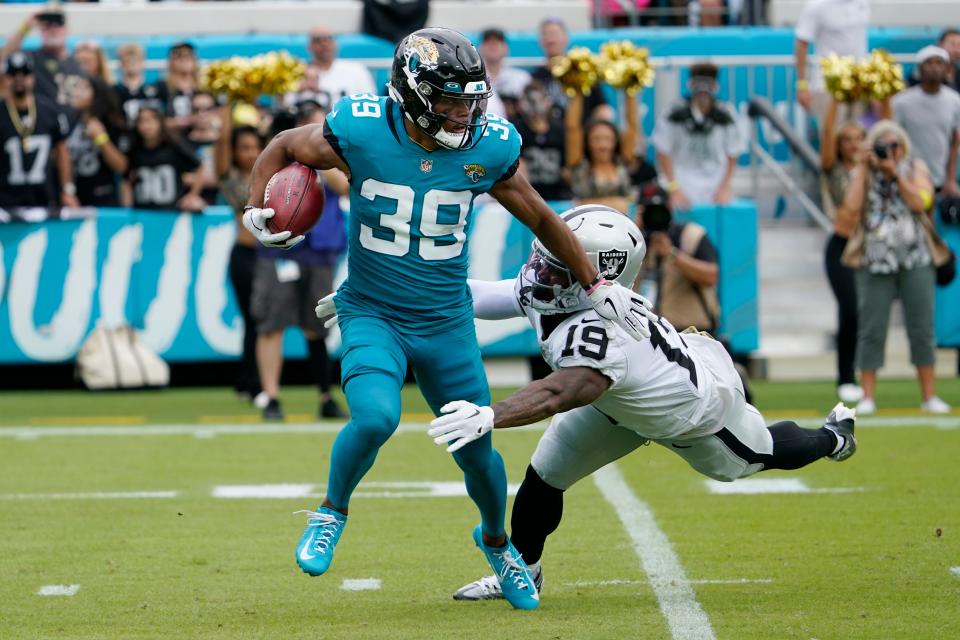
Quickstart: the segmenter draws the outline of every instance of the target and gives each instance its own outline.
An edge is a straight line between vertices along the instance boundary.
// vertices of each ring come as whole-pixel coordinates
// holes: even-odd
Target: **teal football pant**
[[[491,401],[472,321],[459,323],[456,328],[427,335],[403,334],[387,321],[379,317],[350,315],[339,320],[343,340],[342,375],[343,387],[351,413],[351,420],[337,436],[332,449],[327,498],[335,508],[345,509],[355,488],[373,464],[379,449],[397,429],[401,412],[401,390],[409,361],[422,393],[436,416],[442,406],[453,400],[465,400],[483,406]],[[501,456],[492,446],[492,437],[489,433],[452,454],[464,474],[467,492],[480,510],[483,528],[487,534],[495,536],[503,532],[506,497],[506,474]],[[429,445],[427,438],[423,438],[423,446]]]

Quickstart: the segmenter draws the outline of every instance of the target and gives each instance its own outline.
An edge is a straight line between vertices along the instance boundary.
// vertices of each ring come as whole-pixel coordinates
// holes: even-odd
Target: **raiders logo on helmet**
[[[627,259],[627,252],[619,250],[607,250],[598,252],[598,268],[604,278],[610,280],[614,280],[623,272]]]

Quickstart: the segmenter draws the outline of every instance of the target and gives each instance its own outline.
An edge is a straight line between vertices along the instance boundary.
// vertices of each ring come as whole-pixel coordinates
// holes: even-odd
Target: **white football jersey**
[[[553,326],[558,316],[545,316],[522,304],[521,308],[536,331],[544,360],[555,370],[571,367],[588,367],[598,370],[611,380],[611,387],[591,405],[607,416],[611,423],[630,429],[649,439],[679,439],[699,437],[715,433],[743,410],[743,390],[731,360],[718,341],[696,334],[679,334],[665,318],[653,323],[640,320],[649,326],[651,338],[637,341],[618,326],[603,319],[592,310],[578,312],[566,317],[547,334],[544,329]],[[515,291],[519,292],[520,282],[518,278]]]

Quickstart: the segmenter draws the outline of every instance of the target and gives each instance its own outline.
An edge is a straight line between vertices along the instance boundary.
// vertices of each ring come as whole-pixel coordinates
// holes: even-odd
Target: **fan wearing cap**
[[[926,162],[932,182],[942,195],[955,197],[960,195],[960,188],[957,183],[957,156],[960,149],[960,94],[943,84],[950,70],[950,55],[942,48],[931,45],[920,50],[917,55],[920,83],[896,95],[893,99],[894,120],[905,129],[912,144],[915,157]]]
[[[67,108],[71,99],[69,93],[74,77],[86,75],[80,64],[70,55],[67,46],[68,31],[65,12],[58,5],[52,5],[30,16],[13,34],[9,36],[0,52],[0,58],[6,58],[15,52],[21,50],[24,38],[35,29],[41,33],[41,48],[23,52],[31,58],[33,69],[36,94],[56,102]]]
[[[26,207],[79,206],[73,181],[70,155],[64,141],[68,131],[67,119],[55,103],[41,95],[35,95],[35,81],[31,57],[22,52],[15,52],[6,58],[3,68],[10,94],[0,107],[0,208]]]
[[[656,124],[651,141],[655,148],[659,172],[662,175],[674,209],[688,209],[691,205],[708,203],[725,204],[731,200],[731,182],[738,156],[745,150],[745,145],[734,118],[732,107],[717,100],[719,68],[713,64],[703,63],[691,66],[687,98],[664,113]]]
[[[481,41],[478,49],[485,62],[489,80],[492,85],[494,93],[488,103],[488,112],[513,119],[517,113],[517,104],[525,87],[531,82],[531,75],[525,71],[506,64],[506,60],[510,52],[504,31],[499,28],[492,27],[484,30],[481,34]],[[499,112],[495,107],[495,100],[501,104]]]

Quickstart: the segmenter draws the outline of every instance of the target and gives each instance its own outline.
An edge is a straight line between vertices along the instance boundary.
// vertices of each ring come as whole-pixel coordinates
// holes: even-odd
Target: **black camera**
[[[637,204],[643,207],[641,217],[644,234],[666,231],[672,223],[672,214],[669,204],[669,194],[655,182],[643,187],[640,191]]]
[[[873,151],[878,159],[885,160],[889,157],[892,151],[898,146],[897,143],[892,143],[876,142],[873,147]]]
[[[663,232],[668,230],[672,221],[672,214],[669,208],[663,204],[656,203],[652,203],[644,206],[642,217],[644,231],[649,233],[656,232]]]
[[[66,16],[62,11],[56,10],[51,10],[37,14],[37,20],[39,21],[54,26],[64,26],[66,22]]]

